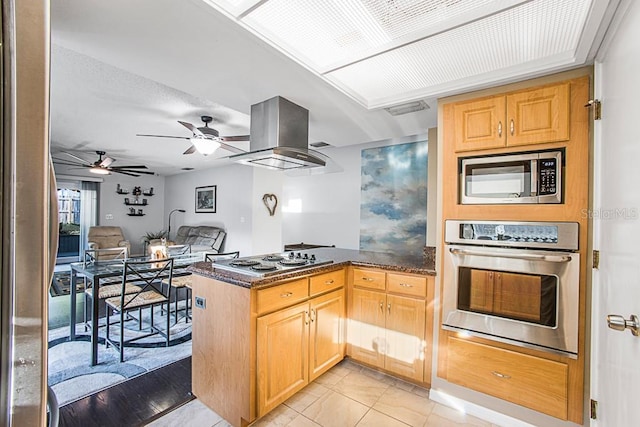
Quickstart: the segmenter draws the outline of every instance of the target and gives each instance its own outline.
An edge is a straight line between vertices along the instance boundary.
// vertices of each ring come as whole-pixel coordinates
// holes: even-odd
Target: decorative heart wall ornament
[[[274,216],[278,202],[277,198],[275,194],[264,194],[262,200],[269,212],[270,216]]]

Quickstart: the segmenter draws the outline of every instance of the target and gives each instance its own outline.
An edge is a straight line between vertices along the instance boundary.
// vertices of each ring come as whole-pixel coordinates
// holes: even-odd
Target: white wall
[[[282,197],[283,173],[279,171],[274,171],[262,168],[253,168],[253,180],[252,203],[253,207],[252,228],[252,254],[261,254],[279,252],[283,250],[283,242],[282,238],[283,220],[280,203]],[[263,202],[263,198],[265,194],[273,194],[277,197],[278,203],[274,215],[270,216],[268,209]]]
[[[253,211],[255,203],[253,195],[253,173],[255,168],[242,165],[229,165],[201,171],[195,171],[183,173],[166,177],[165,182],[164,229],[168,227],[167,218],[170,211],[174,209],[186,209],[185,213],[175,212],[172,217],[171,232],[173,238],[180,225],[211,225],[224,228],[228,233],[223,247],[225,251],[240,251],[241,256],[253,255],[252,241],[253,243],[252,231]],[[216,213],[195,213],[195,187],[217,185],[217,194]]]
[[[282,203],[283,213],[282,239],[284,244],[303,243],[330,245],[350,249],[359,249],[360,229],[360,199],[361,151],[365,149],[428,139],[425,134],[417,138],[412,137],[395,140],[387,140],[338,148],[326,148],[321,151],[343,168],[343,172],[284,178]],[[429,177],[435,174],[436,163],[433,164],[433,171],[428,171]],[[427,225],[429,232],[435,232],[435,226],[431,228]],[[435,221],[435,210],[432,215]],[[433,162],[429,161],[429,168]]]
[[[147,232],[156,232],[164,229],[163,223],[165,203],[164,194],[165,177],[149,176],[131,177],[124,175],[113,174],[104,177],[104,182],[100,184],[98,209],[99,213],[97,225],[120,226],[126,239],[131,242],[131,254],[141,254],[143,250],[142,236]],[[134,186],[140,186],[143,191],[148,191],[153,186],[153,196],[140,196],[138,200],[147,199],[149,205],[137,207],[135,209],[143,209],[145,216],[128,216],[129,206],[124,205],[124,198],[126,197],[133,201],[135,197],[130,194],[126,195],[116,194],[117,184],[131,193]],[[110,214],[113,219],[107,219]]]

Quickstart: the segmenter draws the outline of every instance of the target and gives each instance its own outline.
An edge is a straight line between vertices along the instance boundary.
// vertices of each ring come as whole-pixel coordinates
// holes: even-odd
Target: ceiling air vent
[[[420,101],[416,101],[394,106],[385,108],[386,111],[393,116],[396,116],[418,111],[426,110],[430,108],[428,104],[421,100]]]
[[[326,147],[331,146],[331,145],[323,141],[319,141],[317,142],[313,142],[309,144],[311,147],[318,148],[322,148]]]

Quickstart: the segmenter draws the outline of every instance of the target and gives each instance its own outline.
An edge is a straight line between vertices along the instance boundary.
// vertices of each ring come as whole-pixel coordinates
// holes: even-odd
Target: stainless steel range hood
[[[308,148],[309,111],[280,96],[275,97],[251,106],[250,141],[250,152],[230,156],[231,159],[239,163],[279,170],[301,169],[322,167],[326,165],[328,158],[322,154]]]

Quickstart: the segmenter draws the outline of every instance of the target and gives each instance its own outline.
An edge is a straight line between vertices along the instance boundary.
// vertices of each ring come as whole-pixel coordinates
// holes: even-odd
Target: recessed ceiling
[[[578,66],[586,62],[609,2],[604,0],[478,0],[474,1],[444,0],[203,0],[323,78],[367,108],[378,108],[442,95],[468,85],[468,80],[490,75],[493,81]]]

